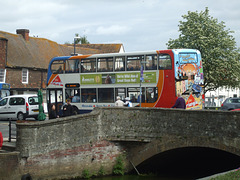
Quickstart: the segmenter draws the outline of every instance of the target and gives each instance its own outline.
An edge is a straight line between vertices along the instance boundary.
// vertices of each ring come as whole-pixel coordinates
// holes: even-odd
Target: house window
[[[6,69],[0,69],[0,81],[1,83],[5,83]]]
[[[22,69],[22,83],[28,83],[28,69]]]

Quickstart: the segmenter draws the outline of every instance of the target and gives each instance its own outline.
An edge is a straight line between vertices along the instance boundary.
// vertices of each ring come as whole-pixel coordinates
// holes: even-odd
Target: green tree
[[[79,37],[80,38],[75,39],[75,43],[78,44],[89,44],[91,43],[87,40],[87,36],[85,35],[84,34],[81,38],[78,33],[75,33],[75,37]],[[74,45],[74,42],[73,43]]]
[[[202,56],[203,64],[204,78],[205,84],[204,82],[205,93],[209,90],[214,90],[220,87],[230,87],[234,88],[239,86],[240,74],[239,51],[236,46],[235,38],[231,34],[235,32],[225,29],[225,22],[218,22],[218,20],[210,16],[208,8],[206,8],[205,11],[197,12],[191,12],[189,11],[187,15],[182,16],[185,21],[180,21],[179,30],[180,34],[178,39],[170,39],[167,44],[169,49],[180,48],[187,48],[196,49],[200,50]]]

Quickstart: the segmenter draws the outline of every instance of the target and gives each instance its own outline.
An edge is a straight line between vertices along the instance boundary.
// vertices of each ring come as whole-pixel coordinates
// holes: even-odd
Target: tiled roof
[[[19,34],[13,34],[1,31],[0,32],[0,39],[8,39],[7,60],[7,67],[19,67],[43,69],[47,69],[50,61],[53,57],[60,56],[70,56],[73,51],[73,45],[62,45],[50,40],[42,38],[33,37],[29,37],[29,41],[27,41]],[[91,54],[115,52],[119,52],[120,48],[123,44],[90,44],[86,45],[76,45],[76,53],[83,54]]]
[[[90,50],[95,50],[99,51],[96,53],[116,53],[120,52],[122,45],[123,44],[78,44],[75,46],[81,48],[79,49],[86,48]],[[82,52],[81,54],[83,54]]]
[[[0,35],[0,39],[3,39],[7,40],[5,37]]]

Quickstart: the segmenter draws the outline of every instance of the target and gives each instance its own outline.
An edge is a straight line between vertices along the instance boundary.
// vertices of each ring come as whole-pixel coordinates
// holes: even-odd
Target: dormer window
[[[23,84],[27,84],[28,82],[28,69],[22,69],[22,82]]]

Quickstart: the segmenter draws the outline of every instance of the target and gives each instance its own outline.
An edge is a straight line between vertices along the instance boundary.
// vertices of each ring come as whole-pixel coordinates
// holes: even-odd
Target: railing
[[[9,137],[8,142],[11,142],[13,140],[11,139],[16,139],[16,121],[14,122],[11,120],[9,120]]]

